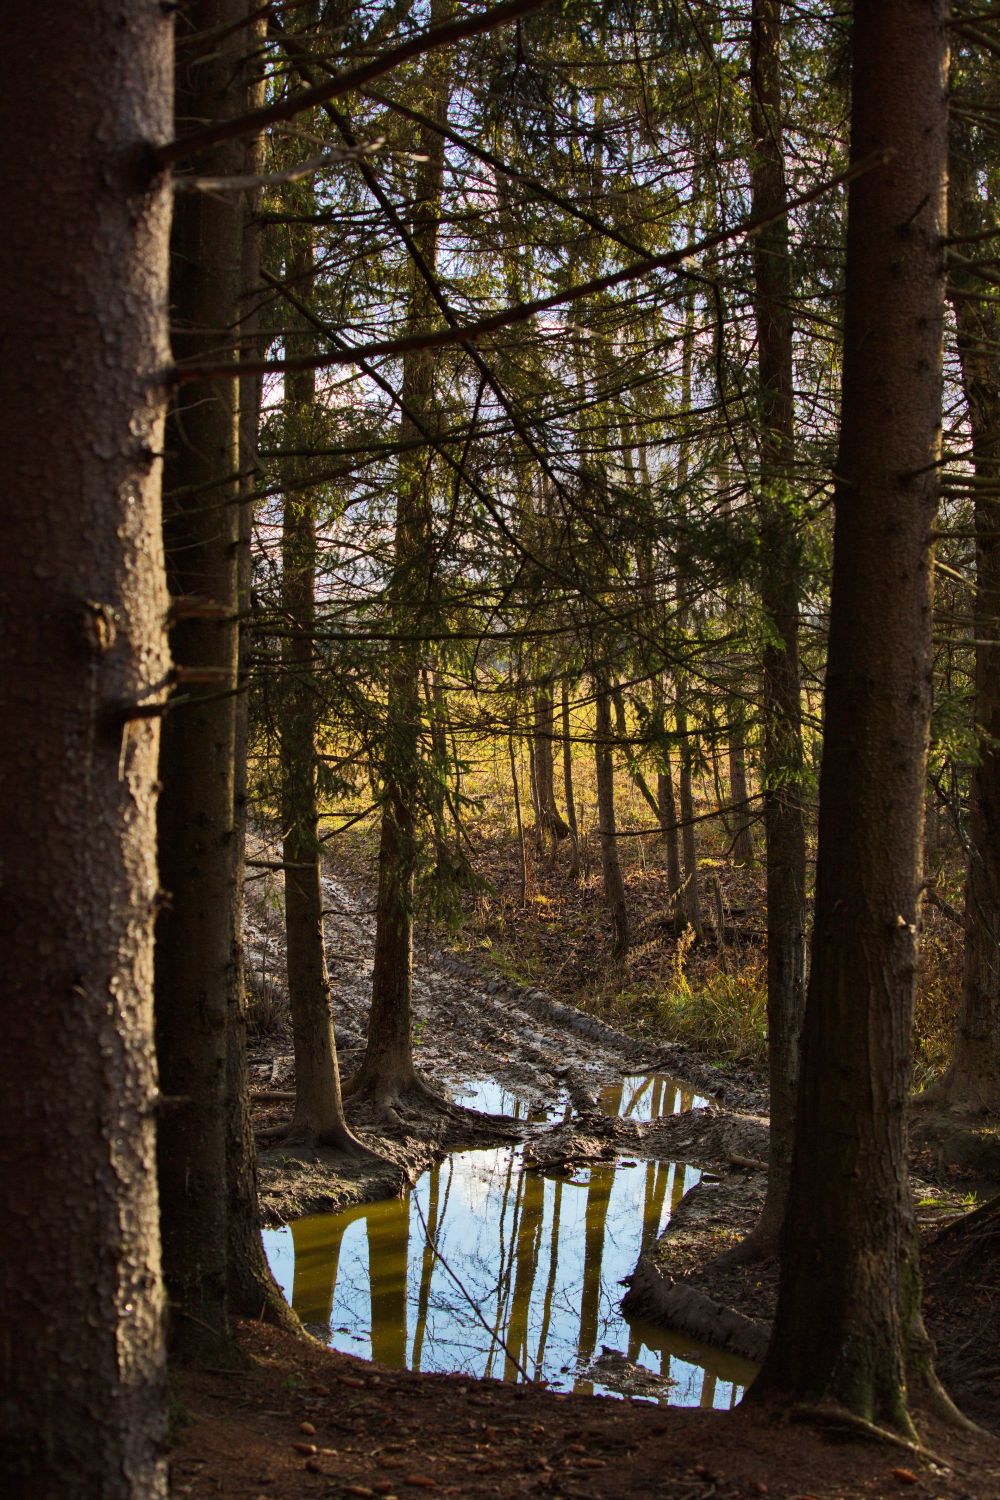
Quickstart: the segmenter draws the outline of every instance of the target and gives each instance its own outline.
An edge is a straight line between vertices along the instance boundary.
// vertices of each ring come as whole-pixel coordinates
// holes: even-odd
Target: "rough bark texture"
[[[0,245],[0,310],[9,374],[0,414],[5,485],[0,687],[5,733],[0,769],[5,832],[0,911],[4,942],[5,1023],[0,1058],[0,1278],[7,1330],[0,1344],[0,1491],[33,1500],[158,1500],[165,1495],[162,1309],[153,1127],[156,1087],[152,1047],[152,925],[158,885],[155,855],[156,710],[167,681],[166,605],[159,503],[170,187],[147,172],[148,151],[172,134],[170,25],[159,5],[143,0],[129,7],[95,0],[89,5],[17,7],[5,15],[9,55],[0,102],[5,139],[18,142],[16,170],[5,174],[6,229]],[[52,78],[72,108],[52,102]]]
[[[157,925],[156,972],[157,1050],[163,1090],[171,1101],[161,1118],[158,1146],[165,1279],[171,1308],[170,1345],[181,1358],[217,1362],[227,1353],[226,1177],[227,1025],[238,981],[231,895],[239,858],[234,820],[237,559],[239,502],[236,382],[232,378],[181,387],[168,416],[164,481],[164,528],[169,586],[175,601],[171,642],[180,677],[164,727],[159,771],[163,786],[159,820],[161,878],[169,898]],[[235,359],[242,250],[243,197],[187,193],[178,196],[171,247],[171,316],[175,357]],[[246,39],[237,29],[207,57],[179,46],[175,113],[177,129],[241,112],[244,100],[242,57]],[[178,42],[187,35],[237,23],[246,15],[246,0],[192,0],[177,14]],[[238,174],[244,164],[242,143],[219,146],[197,166],[218,175]]]
[[[434,593],[428,450],[419,449],[400,463],[394,546],[394,569],[388,592],[392,622],[403,638],[394,645],[389,672],[385,741],[372,1003],[365,1056],[350,1090],[371,1095],[381,1106],[391,1108],[402,1094],[418,1085],[412,1058],[412,916],[414,879],[418,855],[416,813],[420,792],[420,632],[426,625]],[[435,269],[444,163],[444,138],[429,126],[416,130],[418,154],[411,235],[415,247],[432,274]],[[400,435],[402,444],[419,435],[421,423],[433,422],[434,362],[426,351],[407,355],[403,361]],[[423,71],[427,113],[440,125],[446,120],[451,66],[447,54],[430,54]],[[411,267],[408,333],[425,327],[434,310],[429,289],[417,266]],[[431,24],[448,19],[452,0],[432,0]]]
[[[797,1125],[774,1336],[751,1398],[834,1399],[861,1416],[909,1432],[908,1392],[920,1384],[934,1389],[931,1359],[921,1320],[917,1248],[907,1176],[905,1118],[908,1099],[923,787],[930,702],[930,535],[936,509],[944,297],[940,241],[944,220],[946,138],[944,10],[938,0],[856,0],[853,32],[852,159],[891,149],[886,162],[852,183],[849,196],[842,428],[837,467],[836,512],[824,751],[821,776],[818,878],[811,975],[804,1029]]]
[[[760,488],[759,508],[765,557],[760,594],[769,637],[763,652],[763,776],[767,898],[767,982],[770,1119],[768,1187],[760,1219],[741,1253],[770,1254],[775,1250],[785,1210],[794,1130],[799,1045],[805,990],[806,858],[799,654],[800,543],[794,510],[789,504],[794,455],[794,413],[792,295],[787,218],[778,218],[754,239],[754,300],[758,339]],[[780,63],[780,0],[753,0],[751,15],[751,180],[754,212],[773,213],[785,199]]]
[[[965,909],[966,931],[963,986],[953,1059],[936,1095],[953,1107],[970,1111],[1000,1112],[1000,647],[997,624],[1000,614],[1000,314],[997,304],[981,297],[996,288],[956,264],[950,272],[962,375],[971,428],[975,477],[976,589],[974,598],[975,676],[974,718],[979,752],[971,781]],[[995,188],[995,170],[984,195],[977,191],[975,149],[968,127],[955,120],[951,129],[949,209],[951,234],[972,236],[987,230],[996,219],[989,192]],[[975,245],[959,244],[959,253],[974,260],[980,254],[987,262],[987,276],[993,275],[995,240]],[[995,61],[983,67],[993,87],[982,90],[987,98],[995,98],[998,67]]]
[[[612,958],[624,959],[629,943],[629,933],[626,894],[618,852],[614,789],[612,718],[610,687],[608,681],[597,676],[595,680],[596,719],[595,751],[597,802],[605,902],[612,918],[613,932]]]

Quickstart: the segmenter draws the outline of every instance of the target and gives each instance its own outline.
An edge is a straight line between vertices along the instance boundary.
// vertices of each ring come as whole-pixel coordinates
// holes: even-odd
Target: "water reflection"
[[[505,1148],[458,1153],[424,1174],[406,1196],[302,1220],[264,1236],[272,1269],[305,1323],[334,1347],[376,1359],[390,1366],[515,1380],[544,1377],[557,1389],[641,1395],[688,1405],[734,1405],[753,1368],[703,1350],[661,1328],[626,1321],[619,1312],[620,1280],[632,1271],[640,1250],[661,1232],[673,1208],[699,1177],[697,1169],[667,1162],[587,1167],[566,1178],[522,1170],[518,1152]],[[479,1308],[477,1317],[458,1281]]]
[[[524,1097],[507,1088],[494,1077],[465,1078],[450,1090],[457,1104],[479,1112],[535,1122],[546,1122],[565,1115],[568,1119],[571,1110],[567,1094],[563,1091],[553,1104],[531,1103]]]
[[[602,1088],[599,1094],[599,1104],[603,1113],[640,1122],[647,1122],[708,1105],[709,1100],[688,1088],[679,1081],[665,1074],[654,1073],[625,1075],[620,1081]]]
[[[623,1076],[619,1081],[602,1087],[598,1094],[598,1105],[604,1114],[643,1123],[708,1105],[710,1101],[669,1075],[658,1073],[638,1073]],[[571,1117],[573,1110],[565,1089],[553,1103],[545,1105],[530,1102],[492,1077],[483,1076],[463,1079],[451,1090],[457,1103],[479,1112],[539,1122]]]

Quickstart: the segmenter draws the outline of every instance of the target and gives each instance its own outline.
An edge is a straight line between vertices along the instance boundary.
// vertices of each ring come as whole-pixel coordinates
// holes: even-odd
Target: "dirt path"
[[[451,1115],[420,1113],[405,1116],[391,1138],[374,1131],[371,1119],[347,1109],[353,1124],[386,1161],[382,1168],[352,1167],[322,1152],[303,1157],[274,1148],[261,1152],[261,1188],[265,1218],[271,1223],[395,1192],[444,1151],[488,1144],[500,1139],[528,1141],[537,1161],[547,1163],[627,1152],[642,1157],[680,1158],[705,1169],[728,1168],[733,1157],[759,1157],[767,1148],[761,1096],[727,1081],[720,1072],[681,1047],[640,1042],[541,992],[478,972],[471,964],[444,951],[425,932],[416,944],[413,993],[415,1058],[426,1079],[463,1109]],[[346,1078],[361,1059],[370,998],[375,922],[367,888],[331,873],[323,882],[335,1022],[342,1073]],[[651,1123],[611,1118],[601,1108],[601,1092],[617,1082],[657,1073],[677,1080],[695,1107]],[[274,1126],[290,1108],[285,1095],[293,1084],[293,1058],[287,1022],[250,1047],[251,1079],[262,1126]],[[250,976],[282,972],[281,940],[260,901],[252,908],[247,928],[247,965]]]

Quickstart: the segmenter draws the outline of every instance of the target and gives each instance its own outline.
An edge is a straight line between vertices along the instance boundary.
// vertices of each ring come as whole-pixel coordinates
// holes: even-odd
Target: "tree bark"
[[[950,272],[963,384],[969,414],[975,478],[976,587],[973,604],[975,651],[974,719],[978,754],[971,774],[968,858],[965,901],[966,925],[963,984],[953,1058],[934,1095],[955,1109],[971,1112],[1000,1112],[1000,644],[997,633],[1000,603],[1000,319],[996,303],[979,297],[988,287],[974,272],[954,266]],[[949,182],[950,233],[971,236],[991,227],[992,206],[976,192],[976,164],[968,130],[958,120],[952,121]],[[983,92],[995,96],[996,63],[985,67],[993,87]],[[981,247],[989,273],[993,265],[991,241]],[[968,245],[961,244],[962,256],[971,254]]]
[[[148,158],[171,134],[171,31],[160,5],[95,2],[85,6],[14,8],[4,18],[14,64],[5,69],[0,111],[6,140],[18,142],[16,169],[5,173],[7,227],[0,245],[0,310],[9,375],[0,414],[4,490],[0,657],[4,744],[0,767],[5,833],[0,908],[4,945],[5,1025],[0,1057],[0,1287],[8,1328],[0,1344],[0,1490],[37,1500],[161,1500],[165,1497],[163,1304],[155,1181],[152,983],[158,723],[169,667],[160,508],[170,194],[168,181],[149,175]],[[54,105],[51,84],[56,76],[72,107]]]
[[[836,472],[836,513],[824,748],[821,774],[818,878],[811,975],[804,1028],[797,1125],[782,1251],[777,1316],[768,1355],[750,1398],[839,1402],[854,1414],[912,1434],[908,1394],[922,1388],[943,1405],[921,1319],[918,1250],[907,1176],[905,1122],[909,1091],[922,802],[930,705],[931,535],[937,499],[944,294],[941,251],[946,173],[946,42],[944,6],[936,0],[856,0],[852,38],[853,88],[851,158],[887,151],[883,164],[854,180],[849,189],[842,429]]]
[[[169,897],[157,924],[156,971],[157,1052],[164,1092],[173,1102],[161,1117],[158,1152],[165,1279],[171,1308],[170,1341],[179,1358],[217,1363],[229,1357],[226,1246],[227,1025],[230,1007],[238,1004],[232,894],[239,858],[234,820],[235,698],[237,654],[237,568],[239,503],[236,381],[227,378],[179,388],[168,418],[164,480],[164,530],[169,588],[175,599],[171,646],[181,674],[164,727],[161,750],[159,832],[162,880]],[[171,302],[174,350],[177,358],[235,359],[242,250],[242,197],[189,193],[178,196],[171,250]],[[175,121],[179,133],[204,120],[241,114],[245,103],[242,32],[236,28],[206,57],[179,45]],[[190,0],[177,15],[178,39],[218,27],[238,27],[246,14],[246,0]],[[241,143],[225,143],[199,159],[199,168],[223,176],[238,174],[244,162]]]

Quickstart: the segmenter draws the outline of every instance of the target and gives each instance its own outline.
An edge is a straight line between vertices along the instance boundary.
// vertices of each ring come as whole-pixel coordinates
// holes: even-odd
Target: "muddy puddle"
[[[627,1321],[619,1310],[623,1279],[634,1269],[640,1250],[652,1243],[700,1172],[682,1163],[626,1160],[588,1165],[561,1177],[524,1169],[519,1148],[504,1147],[456,1153],[423,1174],[405,1196],[304,1219],[264,1234],[268,1257],[279,1283],[310,1330],[333,1347],[398,1368],[517,1381],[543,1379],[555,1390],[640,1397],[673,1404],[729,1407],[737,1402],[754,1367],[704,1349],[665,1329]],[[632,1097],[624,1079],[621,1098]]]
[[[597,1105],[602,1113],[640,1123],[645,1123],[696,1108],[704,1108],[711,1102],[671,1076],[659,1073],[627,1074],[614,1083],[601,1087],[597,1094]],[[482,1113],[522,1119],[532,1123],[550,1122],[571,1117],[572,1107],[568,1090],[563,1090],[552,1100],[544,1102],[530,1099],[505,1086],[493,1077],[473,1077],[461,1080],[450,1089],[451,1095],[462,1106]]]
[[[696,1093],[678,1080],[664,1074],[628,1074],[614,1084],[603,1087],[598,1094],[598,1104],[604,1114],[643,1123],[709,1105],[708,1098]]]

